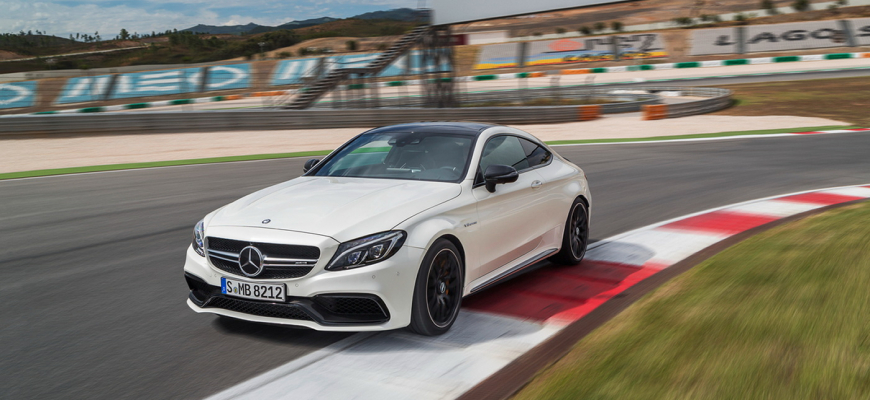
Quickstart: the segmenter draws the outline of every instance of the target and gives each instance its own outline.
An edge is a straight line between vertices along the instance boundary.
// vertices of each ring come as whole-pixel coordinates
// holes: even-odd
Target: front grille
[[[218,308],[248,314],[267,317],[290,319],[312,321],[311,317],[301,309],[301,307],[294,304],[282,304],[266,303],[223,297],[214,297],[204,306],[207,308]]]
[[[329,312],[342,315],[376,315],[385,316],[384,311],[377,301],[371,298],[359,297],[349,297],[327,296],[315,296],[315,301]]]
[[[213,237],[206,237],[206,248],[227,252],[238,253],[244,248],[248,246],[255,246],[266,256],[282,258],[303,259],[318,259],[320,255],[320,249],[315,246],[293,245],[251,242]]]
[[[312,270],[320,255],[320,249],[315,246],[290,245],[241,241],[214,237],[206,237],[206,246],[210,263],[216,268],[225,272],[239,276],[244,276],[238,263],[238,255],[246,246],[253,246],[260,250],[265,259],[265,265],[262,272],[255,277],[259,279],[287,279],[298,278],[306,275]],[[219,251],[223,254],[215,254]]]

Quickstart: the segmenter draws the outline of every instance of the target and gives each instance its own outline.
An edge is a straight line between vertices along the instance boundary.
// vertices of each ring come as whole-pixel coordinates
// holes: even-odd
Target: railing
[[[57,134],[206,132],[219,131],[306,129],[373,127],[399,123],[425,121],[481,121],[500,124],[518,124],[571,122],[579,120],[578,106],[536,106],[444,108],[419,108],[343,109],[339,110],[317,109],[291,111],[277,110],[165,112],[40,115],[5,117],[0,125],[0,135]],[[669,105],[669,117],[691,115],[717,110],[729,106],[731,92],[725,89],[672,87],[634,87],[625,89],[610,89],[610,93],[600,93],[595,96],[614,96],[631,97],[636,101],[604,105],[601,111],[605,113],[636,111],[642,105],[661,101],[646,94],[612,93],[616,91],[679,92],[686,96],[708,97],[701,100]]]

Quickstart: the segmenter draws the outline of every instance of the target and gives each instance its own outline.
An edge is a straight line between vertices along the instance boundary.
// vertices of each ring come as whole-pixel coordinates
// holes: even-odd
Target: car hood
[[[347,241],[370,234],[389,230],[414,215],[458,196],[461,192],[460,184],[452,183],[382,179],[319,177],[302,177],[258,191],[234,202],[219,210],[209,221],[209,226],[236,226],[259,227],[304,232],[332,237],[340,242]]]

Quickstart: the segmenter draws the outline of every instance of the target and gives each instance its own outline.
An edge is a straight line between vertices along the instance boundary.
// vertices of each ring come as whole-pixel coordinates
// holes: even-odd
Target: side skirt
[[[479,284],[471,289],[470,293],[472,294],[503,281],[527,268],[557,252],[559,250],[554,248],[553,249],[549,249],[532,257],[501,273],[490,279]]]

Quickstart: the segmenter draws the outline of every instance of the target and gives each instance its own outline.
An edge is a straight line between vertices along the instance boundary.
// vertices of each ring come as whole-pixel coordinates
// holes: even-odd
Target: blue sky
[[[250,22],[273,26],[294,20],[301,20],[326,16],[338,18],[343,18],[367,12],[405,7],[417,8],[417,0],[288,0],[280,1],[258,0],[95,0],[88,1],[70,0],[39,1],[29,0],[0,0],[0,25],[0,33],[38,30],[61,36],[67,36],[71,33],[87,33],[92,35],[98,31],[103,38],[112,38],[118,34],[121,28],[140,33],[188,28],[198,24],[217,25],[242,25]]]

